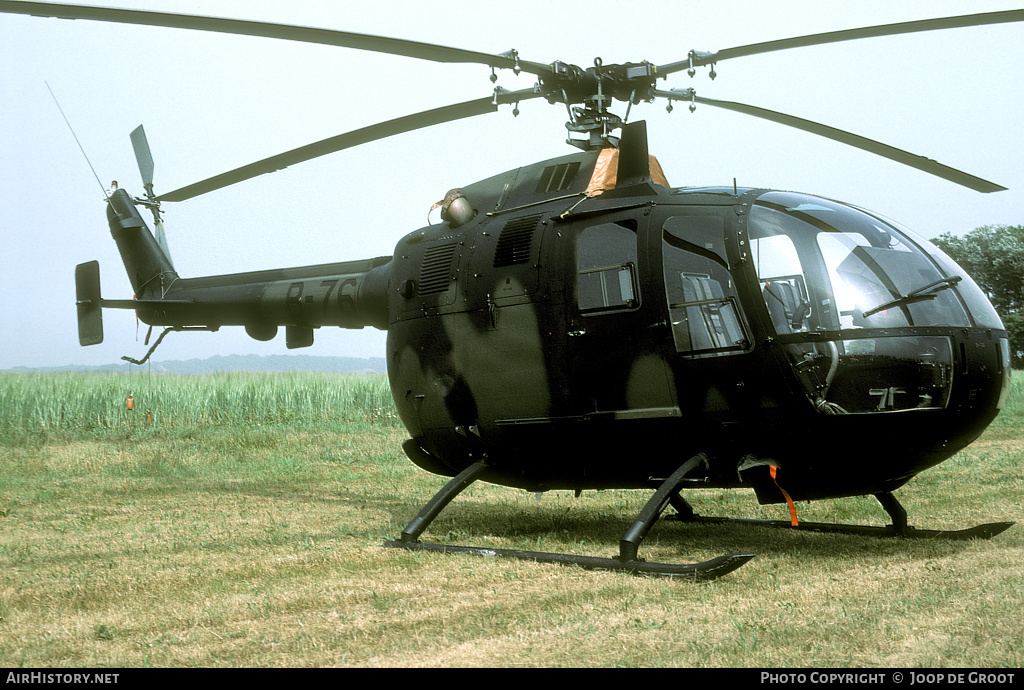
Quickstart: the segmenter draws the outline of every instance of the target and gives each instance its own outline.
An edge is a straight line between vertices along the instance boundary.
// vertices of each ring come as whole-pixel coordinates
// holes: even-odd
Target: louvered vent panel
[[[457,247],[456,243],[431,247],[426,250],[420,272],[418,291],[420,296],[445,292],[449,287],[452,277],[452,268],[453,258]]]
[[[575,162],[546,167],[542,172],[536,191],[536,193],[542,193],[565,190],[571,187],[577,175],[581,165],[579,161]]]
[[[532,238],[541,215],[534,215],[510,220],[503,228],[498,238],[493,266],[496,268],[529,262],[530,257]]]

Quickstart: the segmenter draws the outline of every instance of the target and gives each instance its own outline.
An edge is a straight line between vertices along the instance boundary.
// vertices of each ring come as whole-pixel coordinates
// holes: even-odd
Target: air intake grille
[[[527,263],[530,258],[532,240],[534,232],[541,215],[533,215],[508,221],[501,231],[497,242],[493,266],[496,268],[518,264]]]
[[[420,272],[418,291],[419,296],[441,293],[447,290],[452,279],[452,264],[457,245],[455,243],[430,247],[426,250]]]
[[[580,162],[575,162],[546,167],[543,171],[535,193],[542,193],[565,190],[570,188],[575,179],[580,168]]]

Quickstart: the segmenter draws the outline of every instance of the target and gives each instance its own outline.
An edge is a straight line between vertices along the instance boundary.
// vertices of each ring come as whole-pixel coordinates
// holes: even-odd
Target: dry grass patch
[[[901,541],[659,521],[640,550],[647,559],[681,563],[739,551],[755,551],[759,557],[725,578],[700,584],[515,561],[383,549],[446,480],[417,470],[399,450],[405,433],[393,423],[369,423],[362,412],[353,419],[331,422],[163,427],[135,432],[14,434],[0,441],[0,664],[11,667],[266,666],[486,666],[1017,667],[1023,665],[1024,531],[1019,525],[988,542]],[[481,483],[455,500],[424,534],[424,540],[609,556],[617,553],[617,541],[647,498],[646,492],[550,492],[539,503],[528,493]],[[966,452],[923,475],[899,492],[917,526],[954,528],[979,522],[1018,519],[1024,496],[1019,461],[1024,431],[997,427]],[[803,520],[883,524],[888,520],[873,498],[857,498],[797,505]],[[689,496],[700,513],[784,519],[785,506],[759,506],[749,493],[709,491]]]

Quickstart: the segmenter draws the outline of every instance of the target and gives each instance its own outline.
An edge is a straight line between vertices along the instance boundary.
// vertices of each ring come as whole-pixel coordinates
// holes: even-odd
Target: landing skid
[[[800,521],[796,526],[790,521],[702,516],[695,513],[689,503],[677,494],[670,501],[679,514],[665,519],[704,524],[734,524],[780,528],[802,531],[845,534],[858,536],[893,537],[912,539],[932,539],[955,540],[988,539],[1000,534],[1015,523],[1011,522],[988,523],[957,530],[941,530],[919,529],[907,524],[907,512],[889,491],[875,495],[894,523],[884,526],[874,526],[809,522]]]
[[[749,553],[728,554],[706,561],[688,564],[672,564],[648,562],[637,556],[639,545],[668,504],[671,497],[677,495],[686,474],[707,458],[699,454],[685,463],[667,480],[658,489],[620,540],[620,552],[618,558],[604,558],[555,553],[447,545],[419,542],[419,537],[449,502],[487,471],[485,462],[478,462],[465,469],[440,490],[403,531],[399,539],[385,542],[384,547],[455,554],[471,554],[484,556],[514,558],[538,562],[578,566],[584,569],[622,571],[630,573],[699,580],[710,580],[732,572],[755,556]]]

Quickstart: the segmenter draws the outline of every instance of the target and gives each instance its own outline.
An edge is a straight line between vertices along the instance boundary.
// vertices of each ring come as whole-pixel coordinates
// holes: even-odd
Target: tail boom
[[[388,291],[391,257],[193,278],[181,278],[126,192],[118,190],[111,195],[108,210],[109,225],[135,294],[132,300],[105,300],[100,298],[99,271],[95,261],[80,265],[75,271],[81,345],[102,342],[101,308],[131,308],[147,324],[178,329],[218,329],[224,326],[244,326],[251,337],[260,340],[272,340],[281,325],[286,327],[288,347],[302,347],[312,344],[312,329],[328,326],[357,329],[369,326],[384,330],[388,327]]]

